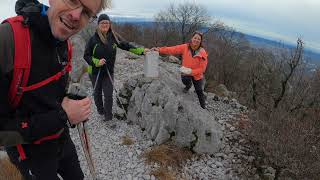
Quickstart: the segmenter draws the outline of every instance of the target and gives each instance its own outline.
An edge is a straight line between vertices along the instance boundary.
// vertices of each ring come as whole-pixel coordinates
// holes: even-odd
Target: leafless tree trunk
[[[208,14],[206,9],[200,5],[196,5],[193,3],[182,3],[184,4],[179,4],[178,6],[171,4],[168,9],[160,12],[155,16],[156,21],[162,24],[164,28],[172,32],[178,32],[180,39],[181,43],[185,43],[193,32],[200,29],[205,27],[209,24],[210,18]]]
[[[287,64],[289,68],[289,72],[287,74],[284,70],[282,74],[283,78],[281,81],[281,91],[279,95],[280,96],[275,97],[274,100],[274,108],[277,108],[280,102],[283,98],[288,88],[288,85],[289,81],[292,77],[297,68],[301,63],[303,55],[303,43],[301,39],[298,39],[297,41],[297,45],[293,56],[288,62],[287,60]]]

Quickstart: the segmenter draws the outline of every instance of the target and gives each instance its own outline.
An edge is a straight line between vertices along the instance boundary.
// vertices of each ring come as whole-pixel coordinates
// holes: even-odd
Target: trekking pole
[[[89,138],[87,130],[88,129],[87,124],[87,120],[83,122],[76,125],[79,135],[81,142],[82,148],[84,152],[87,163],[89,167],[89,170],[92,176],[92,178],[93,180],[97,180],[95,171],[94,162],[93,160],[91,151]],[[79,100],[84,99],[87,95],[79,83],[74,83],[70,85],[68,92],[69,95],[68,96],[69,98],[75,100]]]
[[[94,83],[93,93],[95,91],[99,77],[100,76],[101,68],[99,68],[98,74],[96,78],[95,85]]]
[[[80,138],[83,150],[84,150],[85,157],[87,161],[89,168],[90,174],[91,172],[92,178],[93,180],[97,180],[95,170],[94,162],[92,156],[90,145],[89,137],[87,131],[88,127],[86,122],[84,122],[77,125],[77,128]]]
[[[107,69],[107,65],[106,67],[107,73],[110,80],[113,86],[116,93],[116,96],[121,106],[124,111],[126,120],[127,118],[127,114],[125,109],[122,103],[118,94],[118,90],[117,92],[115,85],[114,86],[114,82],[112,78],[108,68]]]

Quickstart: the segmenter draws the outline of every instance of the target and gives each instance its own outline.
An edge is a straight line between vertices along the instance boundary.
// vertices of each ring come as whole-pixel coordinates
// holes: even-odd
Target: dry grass
[[[161,180],[176,180],[177,178],[177,172],[168,170],[168,169],[164,167],[160,167],[160,168],[151,172],[151,175],[153,175]]]
[[[125,135],[127,136],[123,136],[122,139],[122,144],[125,145],[130,145],[134,144],[134,140],[132,140],[129,136]]]
[[[143,157],[144,156],[146,160],[146,163],[151,164],[156,163],[160,165],[160,168],[157,169],[151,172],[151,175],[153,175],[161,180],[172,180],[177,179],[179,170],[188,159],[191,159],[192,155],[192,153],[190,150],[177,147],[177,146],[170,144],[162,144],[162,145],[154,147],[150,150],[144,153]]]
[[[191,158],[192,154],[190,150],[185,149],[169,144],[162,144],[162,145],[154,147],[149,151],[144,154],[145,159],[146,157],[146,162],[150,164],[151,163],[157,163],[165,167],[180,168],[186,160]]]
[[[241,114],[236,115],[237,122],[239,122],[234,126],[236,126],[241,130],[246,130],[250,128],[251,128],[250,122],[249,119],[248,114],[241,113]]]
[[[3,180],[22,180],[22,176],[21,175],[14,165],[12,164],[11,163],[8,158],[2,158],[4,159],[0,159],[0,179]]]

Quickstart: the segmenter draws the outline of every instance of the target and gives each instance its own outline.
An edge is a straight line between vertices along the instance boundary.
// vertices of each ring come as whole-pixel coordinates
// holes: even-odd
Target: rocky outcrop
[[[131,78],[125,83],[120,91],[120,96],[127,109],[128,120],[140,126],[142,130],[146,131],[150,139],[154,140],[157,144],[161,144],[171,139],[176,145],[183,147],[187,147],[198,153],[205,153],[212,154],[217,152],[221,147],[221,143],[222,133],[220,125],[216,122],[208,112],[208,111],[201,108],[195,95],[185,94],[182,93],[183,86],[178,77],[173,73],[162,68],[160,68],[160,75],[158,79],[152,79],[144,78],[142,74]]]
[[[162,58],[163,61],[177,64],[181,64],[181,60],[178,58],[174,56],[167,56]]]

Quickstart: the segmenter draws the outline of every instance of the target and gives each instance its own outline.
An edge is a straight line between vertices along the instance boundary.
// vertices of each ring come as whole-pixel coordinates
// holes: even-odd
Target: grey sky
[[[206,7],[210,15],[232,27],[240,31],[281,41],[294,43],[298,37],[302,37],[306,44],[306,46],[320,51],[320,37],[319,32],[320,4],[320,0],[189,0],[191,3],[193,1]],[[171,2],[177,4],[188,0],[165,0],[158,1],[148,0],[113,0],[113,6],[112,10],[105,11],[109,14],[115,14],[127,16],[134,16],[152,18],[154,14],[168,7]],[[14,14],[14,0],[0,0],[0,20],[3,20],[4,18]],[[41,0],[47,5],[48,0]]]

